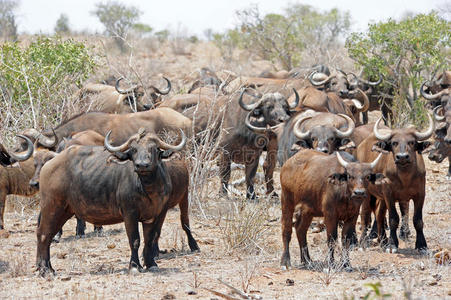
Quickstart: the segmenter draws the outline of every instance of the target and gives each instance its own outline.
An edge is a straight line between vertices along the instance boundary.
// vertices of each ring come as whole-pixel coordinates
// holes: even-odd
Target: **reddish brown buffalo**
[[[387,177],[381,186],[370,185],[368,189],[371,195],[378,199],[377,212],[378,235],[383,247],[388,246],[387,251],[397,252],[398,246],[397,230],[399,223],[399,217],[396,210],[395,203],[400,201],[400,206],[408,207],[408,203],[412,199],[414,203],[414,211],[413,222],[417,234],[415,248],[423,251],[428,247],[423,232],[422,210],[425,196],[425,176],[426,172],[421,152],[429,146],[430,142],[422,142],[433,135],[434,125],[432,118],[428,113],[429,127],[423,132],[419,132],[414,128],[410,127],[401,129],[383,130],[377,129],[381,119],[376,122],[373,129],[373,133],[360,144],[357,149],[357,157],[359,161],[366,162],[372,161],[377,154],[372,149],[381,152],[386,153],[376,166],[375,171],[382,173]],[[365,241],[370,211],[362,209],[362,223],[364,229],[361,240]],[[383,222],[388,207],[389,213],[390,238],[387,246]]]
[[[109,137],[111,132],[105,137],[105,148],[96,146],[71,146],[43,167],[40,178],[41,186],[41,221],[37,230],[37,260],[36,265],[42,276],[53,271],[50,261],[50,244],[53,237],[70,217],[75,214],[91,223],[99,225],[124,222],[131,250],[130,269],[142,270],[138,254],[140,242],[138,227],[138,222],[142,222],[145,247],[143,253],[146,269],[157,268],[154,258],[158,253],[158,240],[163,222],[168,209],[179,204],[181,212],[182,226],[188,237],[190,249],[194,251],[199,249],[190,231],[188,213],[188,186],[189,176],[186,164],[183,160],[166,160],[173,152],[182,150],[187,139],[183,133],[180,145],[173,146],[161,141],[154,133],[146,134],[141,128],[138,133],[129,138],[125,143],[119,146],[111,146]]]
[[[284,249],[281,261],[281,266],[290,267],[289,245],[293,226],[295,227],[301,254],[301,263],[310,263],[310,258],[307,245],[306,233],[313,217],[324,217],[327,233],[327,240],[329,248],[329,259],[333,260],[334,245],[337,239],[338,222],[343,220],[342,238],[343,246],[346,250],[354,238],[356,221],[358,217],[361,204],[367,196],[367,187],[370,183],[374,183],[382,178],[381,174],[374,174],[373,169],[380,159],[381,155],[370,163],[359,163],[349,154],[345,152],[336,152],[336,155],[330,155],[309,149],[305,149],[299,152],[288,160],[281,169],[280,178],[282,190],[281,202],[282,206],[282,236]],[[350,267],[347,251],[343,251],[344,266]],[[296,210],[297,217],[293,225],[293,215]],[[342,155],[346,157],[348,161],[343,159]]]

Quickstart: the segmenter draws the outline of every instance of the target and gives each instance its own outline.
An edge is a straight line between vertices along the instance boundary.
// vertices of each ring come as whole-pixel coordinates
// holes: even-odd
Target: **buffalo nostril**
[[[358,190],[354,190],[353,193],[355,196],[364,196],[365,194],[365,190],[359,189]]]
[[[400,153],[402,154],[396,154],[396,159],[399,160],[405,160],[409,159],[409,154],[405,153]]]
[[[317,151],[321,151],[320,152],[328,154],[329,152],[330,151],[326,148],[318,148]]]
[[[34,181],[30,181],[29,184],[30,186],[35,188],[39,188],[39,182]]]
[[[151,105],[147,104],[143,105],[143,106],[145,110],[150,110],[151,109]]]

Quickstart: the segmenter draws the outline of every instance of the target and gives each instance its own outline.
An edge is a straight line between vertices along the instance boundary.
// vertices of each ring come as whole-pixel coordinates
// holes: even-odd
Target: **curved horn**
[[[295,92],[295,97],[296,97],[294,102],[288,107],[291,109],[295,109],[299,104],[299,102],[300,98],[298,93],[295,88],[293,88],[294,94]]]
[[[374,86],[379,85],[382,81],[383,79],[381,74],[379,74],[379,78],[378,80],[374,82],[365,80],[361,78],[356,76],[356,77],[358,81],[368,85],[370,86]]]
[[[305,116],[298,120],[297,120],[293,127],[293,132],[296,137],[300,139],[305,139],[310,136],[310,130],[309,130],[305,132],[301,131],[300,128],[301,124],[305,121],[312,118],[312,116]]]
[[[171,83],[169,79],[165,77],[163,77],[164,81],[165,79],[167,83],[167,85],[166,89],[162,90],[160,90],[154,86],[152,85],[153,86],[149,86],[154,89],[156,93],[158,93],[162,95],[166,95],[170,92],[172,87]]]
[[[252,131],[258,133],[265,133],[266,129],[266,127],[258,127],[251,124],[249,119],[250,115],[253,112],[250,112],[246,115],[245,122],[246,127]]]
[[[434,121],[432,117],[428,112],[427,114],[429,122],[429,127],[425,130],[427,131],[421,132],[415,131],[414,134],[418,141],[426,140],[427,139],[432,136],[434,129],[435,126]]]
[[[247,111],[251,111],[260,105],[261,101],[261,100],[253,104],[249,104],[249,105],[244,103],[242,98],[244,93],[245,93],[246,89],[243,89],[238,100],[240,107]]]
[[[38,143],[44,147],[47,148],[51,148],[55,147],[58,143],[58,138],[53,128],[52,129],[53,136],[54,138],[52,139],[42,134],[41,133],[38,137]]]
[[[17,137],[24,139],[27,143],[27,152],[23,154],[12,153],[8,153],[14,160],[19,161],[24,161],[28,159],[32,156],[34,149],[33,142],[27,137],[23,135],[17,135]]]
[[[124,143],[122,145],[116,146],[112,146],[110,140],[109,141],[110,137],[112,131],[110,130],[105,137],[104,143],[104,147],[110,152],[114,153],[115,152],[123,152],[127,150],[132,142],[135,140],[139,139],[140,135],[139,133],[132,136]]]
[[[355,128],[355,124],[350,117],[344,114],[338,114],[338,116],[340,116],[344,118],[347,122],[347,127],[349,128],[345,131],[342,131],[336,128],[335,129],[336,135],[340,138],[345,138],[350,136],[353,132]]]
[[[376,122],[373,128],[373,132],[378,140],[384,141],[390,139],[392,135],[392,132],[391,129],[389,133],[385,135],[378,131],[378,127],[380,122],[382,119],[382,117],[380,117]]]
[[[336,154],[338,161],[342,167],[343,166],[345,168],[347,168],[349,166],[349,162],[346,162],[339,153],[339,151],[336,151]]]
[[[168,144],[161,140],[157,137],[156,139],[160,149],[167,150],[179,151],[183,149],[186,143],[187,139],[187,138],[183,130],[181,129],[180,129],[182,140],[178,145],[172,145]]]
[[[368,97],[362,90],[358,88],[357,91],[362,95],[363,99],[363,105],[356,105],[358,112],[366,112],[369,108],[370,105]],[[359,102],[361,101],[357,99]]]
[[[128,89],[124,90],[120,89],[119,84],[120,81],[124,79],[125,78],[121,76],[119,79],[117,79],[115,86],[116,91],[121,94],[125,94],[125,95],[129,94],[133,92],[137,86],[134,86]]]
[[[373,168],[377,165],[383,154],[384,153],[379,153],[379,154],[376,159],[372,162],[370,164],[370,168],[373,169],[375,169]]]
[[[313,71],[309,76],[308,78],[310,82],[313,86],[320,86],[325,84],[332,79],[336,75],[331,75],[329,76],[325,79],[321,81],[317,81],[313,79],[313,77],[316,73],[320,73],[317,71]],[[323,74],[325,73],[321,73],[319,74]]]
[[[434,100],[440,97],[445,93],[447,92],[447,89],[445,89],[435,94],[429,95],[431,94],[427,94],[424,90],[424,85],[425,85],[427,81],[426,81],[421,85],[420,90],[420,92],[423,97],[428,100]]]
[[[439,110],[444,108],[442,107],[444,106],[440,105],[436,107],[435,107],[433,111],[434,117],[434,119],[438,122],[443,122],[445,120],[445,116],[440,116],[438,113]]]

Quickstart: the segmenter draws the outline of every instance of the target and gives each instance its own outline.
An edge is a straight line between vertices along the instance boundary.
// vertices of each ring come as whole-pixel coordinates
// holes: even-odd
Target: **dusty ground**
[[[58,275],[46,280],[37,276],[34,270],[36,243],[35,233],[37,210],[21,210],[9,204],[6,216],[7,231],[2,232],[0,258],[0,297],[105,298],[129,298],[176,299],[196,298],[205,299],[218,298],[208,289],[229,295],[230,291],[219,279],[242,291],[268,299],[327,298],[362,297],[370,290],[363,284],[381,282],[383,293],[390,293],[395,298],[402,298],[407,291],[415,298],[442,299],[451,297],[451,267],[437,265],[431,256],[420,256],[414,249],[414,237],[407,242],[401,241],[399,254],[384,253],[379,247],[374,246],[363,252],[353,250],[350,258],[355,271],[349,273],[339,270],[329,269],[323,262],[325,255],[325,232],[308,234],[311,257],[316,261],[314,270],[299,269],[299,250],[294,234],[291,246],[292,260],[296,267],[285,272],[278,266],[281,252],[280,211],[279,202],[261,198],[262,204],[247,203],[249,210],[266,208],[264,225],[265,229],[255,240],[256,246],[250,253],[230,248],[226,241],[225,229],[230,218],[214,212],[222,211],[232,200],[211,197],[207,203],[209,219],[203,218],[195,208],[191,217],[192,229],[201,249],[200,253],[188,254],[185,236],[179,225],[179,212],[175,209],[170,212],[163,228],[160,247],[170,251],[157,261],[161,270],[157,273],[128,274],[129,248],[123,225],[106,226],[104,236],[99,237],[92,234],[92,226],[88,225],[86,239],[74,239],[75,219],[71,219],[64,227],[64,234],[60,243],[51,245],[51,261]],[[451,217],[451,183],[445,179],[446,164],[436,165],[426,160],[428,167],[427,196],[424,211],[425,234],[431,252],[441,247],[451,249],[451,229],[449,221]],[[216,189],[211,191],[212,196],[216,193]],[[411,220],[410,228],[414,232]]]
[[[6,231],[0,232],[0,298],[105,298],[186,299],[222,299],[212,291],[229,295],[229,299],[240,298],[235,294],[231,294],[229,288],[218,279],[244,292],[267,299],[332,298],[360,298],[371,290],[364,284],[381,282],[381,291],[391,294],[397,300],[407,292],[414,298],[440,299],[451,298],[451,267],[437,265],[431,253],[440,248],[451,249],[451,181],[445,180],[447,162],[438,165],[425,159],[428,168],[426,201],[424,209],[425,234],[431,254],[422,257],[414,249],[414,229],[410,219],[410,226],[413,236],[408,242],[400,241],[400,251],[396,254],[385,253],[376,245],[363,252],[351,251],[351,262],[355,270],[349,273],[325,265],[325,232],[308,234],[310,253],[315,263],[313,271],[299,267],[299,250],[294,233],[291,244],[293,269],[284,271],[278,266],[281,253],[280,202],[262,197],[259,203],[244,203],[238,199],[224,199],[217,196],[217,184],[212,184],[207,197],[201,203],[207,218],[203,216],[198,205],[193,205],[191,216],[192,229],[201,249],[200,253],[192,254],[187,251],[186,237],[180,226],[178,209],[171,210],[165,222],[160,243],[160,248],[169,250],[169,254],[163,254],[157,262],[160,268],[159,273],[128,274],[128,265],[130,252],[123,224],[105,227],[104,235],[99,237],[92,234],[92,226],[88,225],[86,239],[75,239],[75,219],[71,219],[64,227],[65,232],[60,243],[51,245],[51,262],[58,275],[44,280],[35,274],[36,239],[35,232],[38,211],[36,206],[30,207],[30,199],[10,197],[5,216]],[[174,56],[163,49],[157,49],[151,54],[140,52],[134,55],[132,68],[157,80],[162,73],[172,80],[177,90],[184,90],[195,76],[197,68],[207,65],[218,69],[230,67],[233,71],[251,74],[256,74],[266,68],[265,62],[250,62],[246,57],[234,68],[218,60],[218,50],[209,48],[198,49],[191,46],[186,49],[191,55]],[[253,235],[245,249],[232,247],[231,235],[240,237],[240,233]],[[129,58],[125,58],[116,65],[112,54],[110,71],[120,69]],[[244,225],[243,233],[235,226],[238,219]],[[276,171],[276,189],[280,192],[278,175]],[[242,171],[235,171],[235,179],[242,176]],[[244,191],[244,187],[238,185],[237,190]]]

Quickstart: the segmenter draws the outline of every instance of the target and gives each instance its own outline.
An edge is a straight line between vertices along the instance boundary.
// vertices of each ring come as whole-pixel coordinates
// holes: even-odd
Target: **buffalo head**
[[[139,174],[153,173],[160,164],[162,159],[169,158],[173,153],[173,152],[182,150],[186,143],[187,139],[183,131],[181,130],[182,141],[177,145],[170,145],[160,139],[156,134],[152,133],[146,134],[144,129],[141,127],[137,134],[133,135],[124,143],[118,146],[112,146],[110,139],[111,131],[108,132],[104,141],[104,145],[107,150],[112,153],[118,158],[123,161],[132,161],[134,166],[135,171]]]
[[[398,167],[407,167],[413,164],[416,164],[416,152],[420,153],[431,145],[429,142],[422,142],[431,137],[434,131],[434,122],[430,114],[428,114],[429,126],[424,132],[418,132],[415,127],[410,127],[399,129],[387,130],[381,131],[378,127],[382,118],[379,118],[376,122],[373,128],[373,132],[375,136],[379,141],[373,147],[374,150],[387,153],[388,152],[392,152],[394,161]]]
[[[159,102],[161,95],[165,95],[169,93],[171,89],[171,84],[169,80],[165,77],[163,77],[167,84],[167,89],[161,90],[156,87],[151,85],[147,88],[150,89],[150,96],[152,99],[153,103],[143,103],[143,98],[145,94],[144,86],[140,85],[135,85],[125,90],[121,89],[119,86],[119,82],[125,78],[121,77],[116,81],[115,88],[118,93],[126,96],[123,100],[123,104],[131,106],[134,110],[136,104],[136,111],[143,111],[151,109],[153,107],[154,103]]]
[[[295,101],[290,105],[285,97],[279,93],[268,93],[262,96],[256,103],[250,104],[245,104],[242,98],[245,90],[242,91],[238,100],[241,108],[249,112],[245,120],[246,126],[251,130],[255,132],[264,132],[267,127],[257,127],[251,124],[249,118],[253,115],[259,122],[271,127],[277,126],[286,121],[290,118],[291,110],[295,109],[299,103],[299,96],[296,90],[294,88],[293,90],[296,96]]]
[[[299,119],[293,126],[293,132],[296,137],[301,140],[301,144],[303,144],[305,148],[311,148],[321,152],[330,154],[342,146],[350,142],[349,138],[355,128],[355,124],[349,116],[342,114],[338,114],[347,121],[347,130],[342,131],[331,125],[323,125],[313,126],[306,130],[306,128],[303,123],[308,120],[314,118],[314,116],[305,116]]]
[[[346,73],[340,70],[337,70],[332,74],[328,76],[324,73],[320,73],[317,71],[313,71],[308,77],[311,84],[316,87],[324,86],[324,90],[327,92],[334,92],[338,95],[343,98],[347,98],[349,90],[349,84]]]
[[[374,168],[382,157],[382,153],[380,153],[374,161],[370,163],[361,163],[357,161],[348,161],[344,160],[341,154],[337,150],[336,154],[339,164],[346,170],[342,173],[336,173],[329,176],[329,182],[336,184],[341,184],[346,183],[348,194],[351,195],[351,199],[359,201],[362,201],[367,198],[367,188],[369,183],[376,184],[380,183],[384,176],[381,174],[376,174],[372,172]]]

